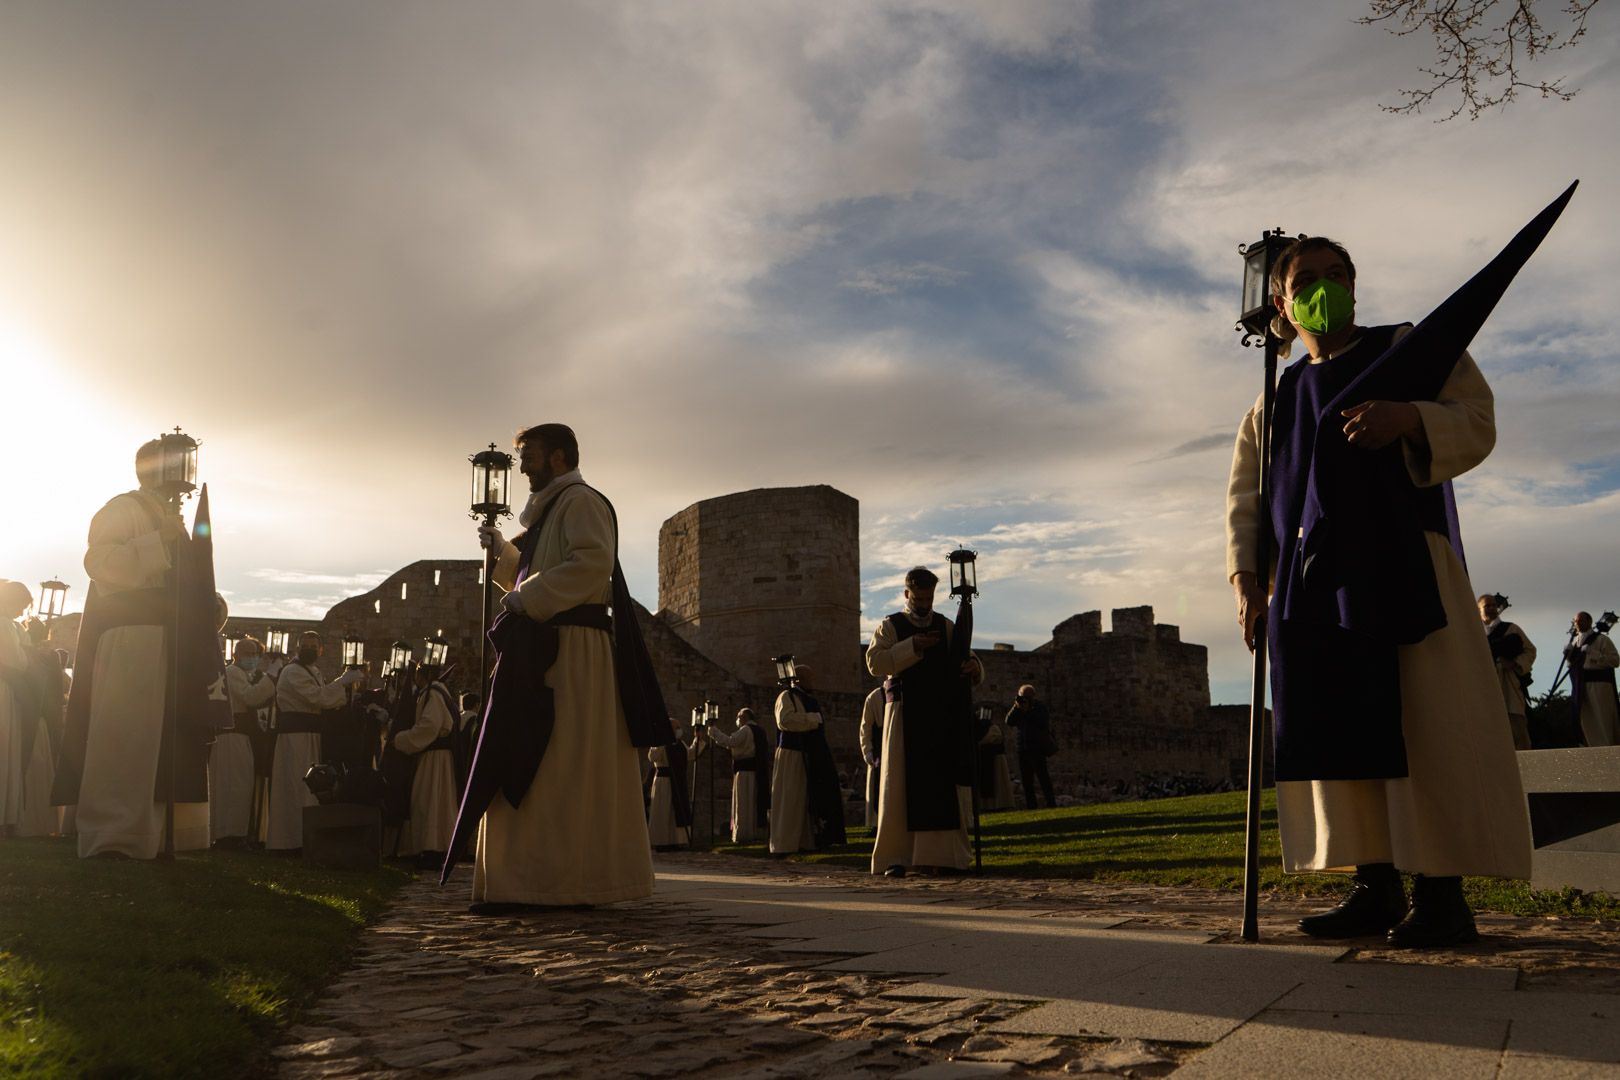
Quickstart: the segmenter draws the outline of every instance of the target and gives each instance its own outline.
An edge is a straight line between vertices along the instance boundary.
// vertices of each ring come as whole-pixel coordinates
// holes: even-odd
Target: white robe
[[[460,800],[452,752],[446,749],[426,750],[429,745],[452,731],[455,720],[445,702],[445,695],[431,690],[417,696],[415,703],[415,722],[412,727],[395,734],[394,744],[400,751],[417,756],[410,801],[410,816],[402,828],[399,855],[414,855],[424,852],[445,853],[449,848]],[[436,688],[444,689],[442,683],[433,683]]]
[[[880,765],[872,764],[879,759],[882,747],[879,734],[886,705],[883,688],[880,686],[869,693],[863,704],[859,733],[859,743],[865,767],[865,826],[876,827],[880,801]]]
[[[164,627],[139,625],[110,628],[100,637],[95,656],[84,766],[75,817],[80,857],[115,851],[141,860],[155,857],[162,846],[166,805],[153,799],[164,720],[168,663]],[[170,515],[168,506],[146,492],[131,492],[113,498],[91,520],[84,568],[101,595],[162,586],[172,559],[160,533],[152,528],[152,513]],[[208,803],[176,803],[174,813],[176,850],[205,849],[208,845]]]
[[[808,805],[808,779],[804,752],[780,747],[775,748],[772,772],[769,847],[770,853],[781,854],[815,849],[815,832]],[[792,692],[784,691],[775,702],[775,722],[779,731],[802,732],[815,730],[823,724],[820,712],[805,712]]]
[[[1611,683],[1587,683],[1583,689],[1580,711],[1580,719],[1584,740],[1587,746],[1609,746],[1620,742],[1620,715],[1618,715],[1615,688]],[[1582,669],[1589,671],[1607,669],[1613,671],[1620,663],[1620,653],[1610,638],[1593,630],[1579,637],[1575,644],[1586,648]]]
[[[19,703],[8,682],[0,679],[0,829],[17,827],[22,821],[24,805],[24,783],[28,763],[23,760],[22,745],[24,722]],[[26,677],[27,659],[24,649],[24,632],[19,624],[9,621],[0,625],[0,666],[20,677]]]
[[[734,843],[747,843],[755,841],[759,834],[757,819],[757,774],[751,771],[733,772],[730,809],[731,821],[731,836]],[[761,753],[770,753],[770,747],[756,747],[752,730],[744,724],[730,734],[714,727],[710,732],[716,742],[727,747],[735,761],[746,761]]]
[[[615,684],[613,648],[608,634],[593,628],[566,626],[560,628],[559,656],[544,680],[554,693],[555,725],[533,783],[516,809],[498,793],[481,823],[475,855],[474,900],[562,905],[607,903],[650,896],[654,878],[642,797],[640,757],[630,740]],[[616,533],[606,504],[584,488],[561,489],[580,478],[576,469],[532,497],[519,518],[528,527],[552,498],[558,501],[542,530],[529,575],[517,591],[527,617],[543,620],[583,603],[610,604]],[[511,543],[503,543],[495,573],[495,583],[510,589],[520,553]]]
[[[227,838],[247,838],[249,833],[255,789],[254,757],[249,735],[233,731],[217,734],[209,752],[208,765],[210,838],[215,842]],[[233,662],[224,670],[233,721],[257,724],[258,711],[275,698],[276,682],[267,675],[253,682],[249,673]]]
[[[280,732],[275,740],[268,806],[262,831],[266,850],[295,850],[303,847],[303,809],[317,804],[318,800],[303,781],[305,772],[321,760],[321,736],[315,732]],[[347,701],[346,686],[336,682],[326,682],[318,669],[294,662],[287,664],[278,677],[275,702],[278,717],[291,713],[318,713],[342,707]]]
[[[654,775],[651,784],[648,824],[649,842],[653,848],[684,846],[689,843],[689,828],[676,825],[673,780],[669,777],[661,777]],[[648,761],[656,768],[668,769],[670,765],[668,751],[663,747],[652,747],[647,750]]]
[[[907,823],[904,716],[904,701],[885,704],[878,818],[871,865],[872,873],[882,873],[892,867],[922,866],[966,869],[972,865],[970,834],[973,811],[971,786],[957,785],[959,827],[945,830],[910,830]],[[916,648],[916,635],[899,641],[887,617],[881,621],[865,656],[869,672],[879,678],[899,675],[923,658]],[[946,617],[944,649],[949,649],[954,626]],[[976,686],[983,682],[982,665],[971,682]],[[930,620],[912,620],[914,625],[926,627]]]
[[[1425,534],[1448,624],[1420,642],[1398,648],[1402,722],[1409,776],[1395,779],[1287,781],[1277,783],[1278,822],[1287,871],[1347,871],[1359,864],[1392,862],[1400,869],[1434,876],[1473,875],[1521,878],[1529,876],[1531,844],[1527,811],[1501,689],[1480,627],[1472,584],[1450,544],[1438,533]],[[1460,475],[1486,458],[1495,441],[1493,396],[1478,366],[1465,352],[1434,401],[1416,402],[1429,443],[1428,451],[1403,443],[1408,472],[1418,486],[1432,486]],[[1240,570],[1256,571],[1255,546],[1259,516],[1258,402],[1245,417],[1235,445],[1228,497],[1228,579]]]

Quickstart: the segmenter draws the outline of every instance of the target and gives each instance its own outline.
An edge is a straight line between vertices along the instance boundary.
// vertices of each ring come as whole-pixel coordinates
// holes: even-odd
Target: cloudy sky
[[[1510,594],[1518,618],[1554,660],[1571,610],[1620,606],[1620,370],[1612,337],[1619,203],[1620,13],[1600,5],[1584,45],[1545,62],[1582,91],[1570,104],[1529,99],[1472,123],[1380,113],[1429,59],[1428,42],[1355,25],[1361,1],[905,3],[77,2],[7,2],[0,25],[0,368],[6,390],[0,575],[34,582],[59,573],[83,603],[83,532],[96,507],[131,484],[133,447],[176,423],[202,440],[201,471],[213,498],[220,580],[237,613],[313,615],[415,558],[476,556],[466,512],[467,454],[534,421],[565,419],[581,433],[585,474],[617,501],[633,591],[655,601],[657,524],[694,500],[751,487],[830,483],[861,500],[864,597],[869,622],[897,603],[899,571],[964,542],[980,550],[982,636],[1032,647],[1073,612],[1146,604],[1210,650],[1214,700],[1244,701],[1248,682],[1223,566],[1223,493],[1234,425],[1259,391],[1259,352],[1237,346],[1238,245],[1270,225],[1336,236],[1356,255],[1360,322],[1414,320],[1444,297],[1575,176],[1582,190],[1473,348],[1498,393],[1498,451],[1459,487],[1474,584]]]

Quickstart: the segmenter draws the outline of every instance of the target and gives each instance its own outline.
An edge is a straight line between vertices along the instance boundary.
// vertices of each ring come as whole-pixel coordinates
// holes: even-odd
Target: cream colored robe
[[[453,753],[448,749],[426,750],[429,745],[452,732],[456,721],[445,702],[445,696],[430,691],[416,696],[415,721],[411,728],[398,732],[393,739],[397,749],[418,756],[411,789],[410,814],[402,829],[399,854],[408,856],[426,852],[445,853],[449,848],[459,807],[460,794],[456,780]],[[448,692],[442,683],[433,683],[438,687]]]
[[[774,855],[815,849],[815,832],[808,806],[808,780],[804,752],[777,746],[775,750],[772,768],[769,849]],[[812,732],[823,724],[823,718],[820,712],[806,712],[792,693],[785,691],[776,700],[774,711],[778,731]]]
[[[886,704],[883,689],[880,685],[869,693],[863,704],[859,733],[859,743],[866,771],[865,786],[865,812],[864,823],[869,827],[876,827],[878,814],[880,785],[880,767],[873,762],[879,761],[881,745],[879,732]]]
[[[654,776],[651,783],[648,826],[650,846],[656,848],[688,845],[689,840],[689,828],[675,824],[673,783],[671,778]],[[656,768],[670,768],[668,751],[663,747],[652,747],[647,750],[648,761]]]
[[[474,900],[562,905],[606,903],[649,896],[654,888],[651,855],[642,799],[640,758],[629,737],[615,685],[613,648],[608,634],[590,627],[560,627],[560,653],[545,682],[554,691],[555,727],[531,786],[517,809],[498,794],[483,818],[478,837],[474,879]],[[530,573],[517,592],[526,615],[541,621],[582,603],[610,603],[616,533],[606,504],[584,488],[561,489],[579,478],[577,469],[531,497],[520,518],[528,526],[550,500],[558,500],[540,535]],[[495,583],[510,589],[520,553],[512,544],[503,542],[495,572]]]
[[[303,781],[304,774],[321,760],[321,736],[315,732],[281,732],[275,740],[268,805],[263,832],[265,847],[269,850],[293,850],[303,847],[303,809],[319,802]],[[342,707],[347,701],[346,685],[336,681],[326,682],[319,669],[290,661],[279,674],[275,700],[278,717],[288,713],[318,713]]]
[[[734,772],[731,793],[731,835],[734,843],[748,843],[758,839],[756,792],[757,778],[755,772]],[[709,731],[716,742],[728,748],[735,761],[751,760],[757,753],[771,753],[771,747],[756,747],[753,733],[745,724],[729,734],[715,727]]]
[[[1620,724],[1614,687],[1607,683],[1585,685],[1580,708],[1581,725],[1586,746],[1609,746],[1620,742]],[[1574,644],[1586,647],[1587,651],[1582,665],[1585,670],[1615,669],[1620,663],[1620,653],[1610,638],[1593,630],[1579,637]]]
[[[970,834],[973,811],[971,786],[957,785],[960,827],[950,830],[912,831],[907,826],[904,725],[904,702],[885,703],[878,820],[871,865],[874,875],[896,866],[924,866],[966,869],[972,865]],[[890,677],[905,671],[922,658],[915,646],[916,636],[898,641],[887,618],[881,621],[865,655],[869,672],[876,677]],[[944,646],[948,651],[955,626],[947,617]],[[975,687],[983,682],[982,662],[972,682]],[[928,620],[913,620],[914,624],[926,628]]]
[[[1402,870],[1436,876],[1471,875],[1528,878],[1531,847],[1527,811],[1503,700],[1478,618],[1474,590],[1452,547],[1439,533],[1426,536],[1448,623],[1419,643],[1398,648],[1402,719],[1410,775],[1386,780],[1283,781],[1277,784],[1278,816],[1285,868],[1292,872],[1350,869],[1359,864],[1392,862]],[[1429,444],[1427,451],[1405,443],[1407,469],[1416,485],[1431,486],[1461,475],[1487,457],[1495,442],[1493,394],[1473,359],[1464,353],[1435,401],[1417,403]],[[1227,519],[1227,574],[1255,570],[1259,475],[1258,400],[1239,428],[1230,477]]]
[[[22,758],[23,719],[18,702],[8,682],[0,680],[0,829],[15,828],[22,822],[24,807],[24,779],[27,773],[27,763]],[[26,674],[27,660],[24,645],[24,632],[18,623],[7,621],[0,625],[0,666],[20,676]]]
[[[1512,659],[1493,659],[1494,669],[1518,749],[1530,749],[1527,720],[1528,706],[1527,693],[1519,676],[1530,674],[1537,655],[1536,648],[1523,629],[1516,624],[1506,623],[1505,633],[1518,635],[1524,644],[1524,651]],[[1495,623],[1482,626],[1482,631],[1488,635],[1494,627]]]
[[[165,805],[153,800],[164,719],[168,660],[162,626],[127,626],[110,629],[101,636],[96,652],[83,775],[75,817],[80,857],[115,851],[141,860],[156,857],[163,841]],[[142,490],[114,497],[91,520],[84,569],[103,595],[163,585],[172,559],[160,533],[151,527],[154,512],[159,518],[173,513],[165,503]],[[175,850],[205,849],[208,845],[208,805],[204,802],[175,804]]]
[[[217,734],[209,752],[208,767],[210,837],[212,841],[248,836],[255,790],[254,762],[251,741],[247,734],[230,731]],[[244,714],[249,721],[256,723],[258,710],[270,703],[276,695],[276,681],[266,675],[254,682],[249,673],[234,662],[225,668],[225,680],[233,721],[240,723]]]

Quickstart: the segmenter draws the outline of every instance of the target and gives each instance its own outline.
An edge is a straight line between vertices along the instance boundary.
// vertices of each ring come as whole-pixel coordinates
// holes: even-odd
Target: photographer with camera
[[[1608,611],[1595,625],[1589,612],[1577,612],[1572,622],[1573,639],[1564,652],[1571,672],[1571,701],[1586,746],[1608,746],[1620,743],[1620,701],[1616,697],[1615,670],[1620,664],[1620,653],[1607,633],[1615,623],[1615,615]]]
[[[1501,612],[1510,605],[1506,597],[1499,593],[1479,595],[1477,603],[1508,714],[1515,750],[1533,749],[1529,734],[1527,692],[1531,680],[1531,670],[1537,654],[1535,647],[1519,625],[1501,620]]]

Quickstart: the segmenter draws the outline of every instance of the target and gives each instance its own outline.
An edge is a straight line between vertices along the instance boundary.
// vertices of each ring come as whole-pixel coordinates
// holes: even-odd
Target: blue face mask
[[[251,673],[257,670],[259,663],[259,657],[256,656],[247,658],[239,658],[236,663],[244,670]]]

